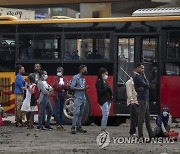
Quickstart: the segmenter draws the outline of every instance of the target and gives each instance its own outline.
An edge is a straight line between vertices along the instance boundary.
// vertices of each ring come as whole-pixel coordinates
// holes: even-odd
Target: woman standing
[[[25,81],[22,75],[25,73],[25,70],[23,66],[22,65],[18,65],[17,68],[17,73],[15,81],[14,93],[15,95],[15,115],[16,127],[21,127],[23,126],[22,117],[21,107],[24,97],[23,92],[24,94],[24,90],[26,90],[25,83]]]
[[[101,128],[101,132],[106,132],[107,121],[108,119],[110,109],[112,98],[112,92],[111,88],[108,84],[107,81],[108,77],[108,73],[107,69],[103,68],[100,68],[98,75],[98,77],[96,83],[96,87],[98,99],[98,102],[102,111]]]
[[[65,130],[63,126],[62,125],[62,117],[64,104],[64,100],[65,94],[67,90],[67,80],[63,77],[64,69],[62,67],[58,67],[57,70],[57,77],[55,79],[54,86],[53,84],[54,92],[54,103],[55,117],[57,129],[61,131],[61,130]]]
[[[37,111],[38,111],[38,109],[36,105],[34,106],[32,106],[31,102],[33,101],[31,96],[34,91],[34,89],[36,85],[36,84],[33,83],[34,81],[32,76],[30,76],[32,75],[28,76],[27,84],[26,97],[23,102],[21,109],[22,111],[26,112],[27,125],[29,129],[35,128],[34,127],[33,125],[32,112]]]
[[[47,121],[46,124],[46,128],[51,129],[53,129],[50,126],[50,121],[52,114],[52,106],[51,108],[49,97],[50,89],[46,89],[43,82],[44,81],[47,79],[47,72],[43,70],[39,72],[40,78],[40,79],[37,84],[38,88],[40,92],[40,96],[38,100],[38,101],[40,104],[40,109],[38,117],[38,123],[37,130],[45,130],[45,129],[42,125],[43,120],[45,117],[45,112],[47,108],[48,111]]]

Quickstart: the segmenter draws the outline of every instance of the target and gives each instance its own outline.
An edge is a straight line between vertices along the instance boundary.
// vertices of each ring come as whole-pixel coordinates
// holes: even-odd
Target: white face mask
[[[57,76],[60,77],[62,76],[62,72],[57,72]]]
[[[108,79],[108,75],[104,75],[103,78],[103,80],[107,80]]]
[[[44,80],[47,80],[48,76],[49,75],[44,75]]]
[[[168,112],[164,111],[163,114],[164,117],[167,117],[168,116]]]

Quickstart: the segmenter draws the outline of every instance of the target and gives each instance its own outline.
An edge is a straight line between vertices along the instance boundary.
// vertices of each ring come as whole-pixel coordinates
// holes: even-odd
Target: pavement
[[[168,142],[163,140],[159,142],[148,143],[130,142],[125,142],[126,139],[129,139],[129,120],[127,120],[127,123],[117,126],[112,127],[108,126],[107,130],[110,134],[99,134],[100,130],[100,127],[93,124],[89,126],[83,126],[88,132],[85,134],[78,133],[74,135],[70,133],[71,126],[65,125],[66,131],[59,131],[55,128],[55,124],[51,126],[55,129],[51,130],[38,131],[35,129],[28,129],[25,127],[15,127],[14,122],[14,116],[9,116],[3,119],[6,126],[0,126],[0,153],[8,153],[12,154],[16,153],[47,154],[66,154],[64,153],[73,154],[114,154],[118,153],[127,154],[133,153],[144,154],[180,154],[180,138],[178,141]],[[180,124],[173,124],[172,129],[178,131],[180,134]],[[155,125],[154,120],[152,120],[152,127],[156,126]],[[147,132],[144,127],[145,137],[147,137]],[[106,142],[103,142],[103,139],[106,139]],[[105,135],[105,138],[102,137]]]

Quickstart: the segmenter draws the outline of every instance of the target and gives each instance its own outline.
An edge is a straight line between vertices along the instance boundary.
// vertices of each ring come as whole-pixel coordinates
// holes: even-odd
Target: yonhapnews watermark
[[[174,143],[176,139],[175,138],[161,137],[157,137],[153,138],[150,140],[148,140],[150,139],[145,137],[140,139],[136,137],[113,137],[111,138],[108,132],[103,132],[99,134],[96,139],[97,144],[99,148],[104,148],[108,146],[110,144],[136,144],[143,143],[160,144],[172,144]]]

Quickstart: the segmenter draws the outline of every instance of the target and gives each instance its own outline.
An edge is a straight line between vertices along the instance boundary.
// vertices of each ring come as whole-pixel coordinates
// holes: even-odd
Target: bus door
[[[116,79],[114,84],[116,85],[115,92],[116,90],[115,97],[115,107],[114,107],[116,116],[117,115],[128,116],[127,99],[126,88],[125,84],[130,78],[134,69],[134,65],[138,62],[143,62],[145,66],[145,72],[151,86],[150,89],[150,108],[151,114],[157,114],[159,110],[158,95],[159,90],[158,89],[159,86],[157,72],[158,72],[157,65],[157,61],[158,37],[153,37],[137,36],[131,37],[127,36],[129,37],[118,37],[117,40],[117,56]]]
[[[116,75],[116,79],[114,85],[116,85],[115,91],[115,104],[114,111],[116,115],[127,116],[128,114],[127,102],[126,89],[125,83],[129,80],[131,75],[134,68],[135,46],[135,37],[117,37],[117,46],[116,48],[118,52],[117,53],[117,60]]]

